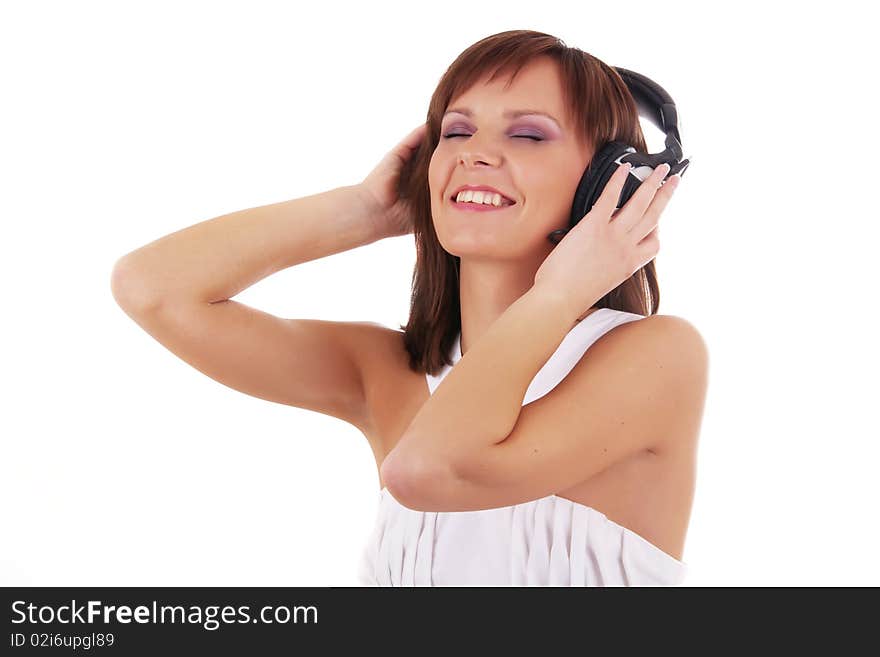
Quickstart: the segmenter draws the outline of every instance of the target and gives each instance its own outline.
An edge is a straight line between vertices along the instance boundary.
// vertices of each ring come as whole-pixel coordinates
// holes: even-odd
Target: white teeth
[[[500,207],[505,204],[502,201],[502,196],[497,193],[493,194],[489,192],[467,190],[459,193],[456,198],[457,202],[471,202],[481,204],[490,204],[496,207]]]

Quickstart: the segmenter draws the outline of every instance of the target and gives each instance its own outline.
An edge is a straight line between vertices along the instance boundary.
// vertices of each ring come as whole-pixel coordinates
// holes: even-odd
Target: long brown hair
[[[509,71],[508,88],[521,68],[537,57],[548,56],[557,62],[564,84],[563,92],[569,119],[575,127],[580,143],[594,145],[594,154],[612,139],[634,146],[638,152],[647,153],[636,104],[625,82],[614,69],[580,49],[569,47],[558,37],[530,30],[510,30],[484,38],[464,50],[442,76],[431,99],[427,116],[428,129],[423,143],[406,164],[400,175],[399,195],[411,204],[417,259],[413,275],[410,314],[406,325],[401,325],[411,370],[435,375],[449,360],[448,355],[461,327],[459,288],[459,258],[447,252],[440,243],[433,227],[428,172],[431,157],[439,141],[442,118],[450,101],[491,71],[490,81]],[[595,305],[645,315],[656,314],[659,304],[659,289],[653,260],[599,300]]]

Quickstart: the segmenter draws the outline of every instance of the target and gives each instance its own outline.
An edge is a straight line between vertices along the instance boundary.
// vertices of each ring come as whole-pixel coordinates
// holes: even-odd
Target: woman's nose
[[[474,166],[478,163],[485,165],[497,165],[501,158],[492,147],[484,147],[470,143],[465,148],[463,147],[459,154],[458,159],[459,163],[469,166]]]
[[[471,154],[469,153],[460,155],[459,159],[459,163],[468,166],[475,166],[476,163],[480,163],[484,165],[489,166],[489,158],[483,155],[475,154]]]
[[[460,144],[460,151],[458,157],[458,163],[470,166],[480,163],[487,165],[497,165],[501,158],[497,150],[499,146],[491,141],[491,136],[482,135],[478,132],[471,135]]]

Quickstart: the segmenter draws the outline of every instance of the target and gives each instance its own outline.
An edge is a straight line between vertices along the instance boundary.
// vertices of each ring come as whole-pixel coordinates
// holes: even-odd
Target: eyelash
[[[530,139],[537,142],[544,141],[544,139],[539,137],[528,135],[515,135],[514,138],[521,138]],[[443,138],[446,139],[457,137],[461,137],[468,136],[467,134],[459,133],[449,133],[451,134],[444,135]]]

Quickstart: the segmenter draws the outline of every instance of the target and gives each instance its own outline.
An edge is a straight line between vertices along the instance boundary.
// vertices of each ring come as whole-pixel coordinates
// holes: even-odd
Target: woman
[[[360,184],[218,217],[162,238],[122,258],[114,269],[113,295],[131,317],[178,356],[221,383],[255,396],[331,415],[359,427],[370,443],[380,476],[379,514],[359,568],[363,584],[420,585],[629,585],[681,583],[686,569],[681,559],[694,488],[696,447],[707,383],[708,355],[700,334],[682,318],[657,315],[658,289],[653,260],[659,248],[656,225],[676,183],[661,185],[667,171],[658,167],[622,209],[615,209],[628,171],[620,166],[589,213],[555,245],[547,234],[567,227],[574,191],[593,154],[606,142],[619,139],[647,153],[635,104],[625,84],[612,68],[546,34],[524,30],[499,33],[470,46],[448,69],[432,98],[426,123],[413,130]],[[280,319],[229,299],[244,289],[283,268],[412,231],[418,256],[409,321],[401,333],[373,323]],[[473,194],[480,186],[493,194]]]

